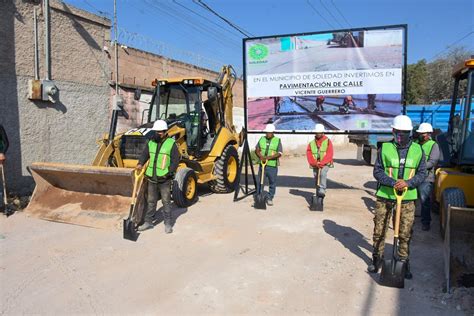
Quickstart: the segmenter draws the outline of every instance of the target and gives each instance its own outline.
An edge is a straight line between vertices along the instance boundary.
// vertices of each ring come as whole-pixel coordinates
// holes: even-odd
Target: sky
[[[450,47],[464,46],[474,54],[474,0],[239,0],[201,0],[208,6],[240,28],[247,34],[253,37],[294,33],[330,31],[329,30],[401,24],[408,24],[408,63],[414,63],[422,59],[432,60],[447,52]],[[245,36],[199,5],[198,0],[117,0],[117,18],[119,29],[119,41],[129,46],[164,55],[168,57],[193,63],[203,67],[217,69],[222,63],[234,65],[240,73],[242,66],[242,40]],[[113,18],[113,0],[65,0],[64,2],[87,11]]]

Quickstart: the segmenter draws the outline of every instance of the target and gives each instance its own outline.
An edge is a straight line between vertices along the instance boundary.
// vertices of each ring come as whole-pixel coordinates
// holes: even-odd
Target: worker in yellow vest
[[[278,137],[274,136],[275,128],[274,124],[267,124],[264,131],[266,135],[261,137],[255,148],[255,152],[261,162],[266,162],[264,176],[268,179],[269,185],[269,195],[267,199],[267,204],[272,207],[273,204],[273,199],[275,195],[276,191],[276,182],[278,171],[279,159],[282,154],[282,146],[281,141]],[[258,176],[259,181],[257,181],[257,192],[259,192],[260,181],[261,177],[262,170],[262,166],[260,165]]]
[[[421,215],[422,231],[430,231],[431,215],[431,199],[435,178],[435,171],[440,158],[440,150],[438,144],[431,137],[433,130],[431,123],[421,123],[416,132],[418,135],[417,143],[420,144],[425,154],[426,160],[427,177],[418,188],[419,192],[419,199],[421,207]]]
[[[160,196],[163,204],[163,215],[165,227],[165,233],[172,233],[171,200],[171,183],[173,179],[179,163],[180,157],[178,149],[173,138],[167,136],[168,127],[166,122],[162,120],[158,120],[153,125],[152,130],[155,134],[148,142],[143,151],[139,159],[136,169],[141,171],[146,161],[150,161],[145,171],[145,175],[148,182],[147,208],[144,223],[137,230],[142,231],[153,228],[153,221],[156,210],[158,200]]]
[[[394,118],[392,126],[393,140],[382,144],[374,167],[373,174],[378,183],[376,194],[377,199],[374,214],[373,250],[372,261],[367,268],[370,273],[377,273],[383,261],[385,239],[392,213],[396,206],[396,199],[394,189],[401,192],[404,188],[408,189],[402,201],[399,236],[398,258],[406,264],[405,278],[412,279],[408,258],[409,254],[409,245],[415,213],[415,202],[417,198],[417,187],[426,179],[426,167],[425,156],[420,145],[411,140],[412,123],[410,117],[403,115],[399,115]]]
[[[306,154],[308,163],[313,170],[316,182],[319,176],[319,186],[316,193],[318,200],[318,204],[323,205],[323,201],[326,193],[327,183],[327,174],[330,167],[333,167],[333,147],[332,143],[324,133],[326,128],[321,124],[315,124],[315,138],[308,144]]]

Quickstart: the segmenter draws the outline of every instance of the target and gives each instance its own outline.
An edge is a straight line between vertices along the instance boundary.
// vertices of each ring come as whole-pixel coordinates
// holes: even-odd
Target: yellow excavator
[[[443,154],[443,166],[437,169],[434,190],[435,200],[439,206],[441,234],[444,239],[444,251],[446,288],[449,292],[450,287],[459,285],[464,286],[474,286],[474,117],[473,113],[474,97],[474,57],[455,67],[453,74],[454,84],[448,132],[444,134],[439,135],[437,139]]]
[[[100,228],[120,226],[121,221],[129,212],[134,180],[133,171],[143,150],[152,134],[151,129],[153,122],[159,119],[165,120],[169,125],[168,135],[176,140],[181,157],[180,163],[172,185],[172,197],[178,207],[187,207],[196,202],[198,184],[207,184],[212,191],[218,193],[232,192],[238,180],[238,147],[242,144],[243,136],[236,132],[232,116],[233,102],[232,88],[237,78],[233,66],[223,66],[216,82],[197,77],[165,79],[157,79],[153,81],[154,90],[149,109],[147,123],[124,133],[115,135],[118,114],[118,110],[113,111],[110,130],[99,143],[100,147],[91,165],[75,165],[41,162],[33,163],[30,167],[36,186],[26,211],[42,219]],[[146,180],[138,189],[133,221],[138,225],[145,204]]]

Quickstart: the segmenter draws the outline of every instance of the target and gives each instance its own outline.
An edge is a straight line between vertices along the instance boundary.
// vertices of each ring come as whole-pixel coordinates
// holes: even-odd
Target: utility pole
[[[116,0],[114,0],[114,37],[115,59],[115,94],[113,98],[113,107],[111,123],[110,125],[108,141],[113,144],[113,139],[114,141],[116,131],[119,113],[123,113],[123,101],[119,93],[119,73],[118,68],[119,70],[118,59],[118,42],[117,19],[117,5]]]
[[[118,62],[118,41],[117,22],[117,5],[116,0],[114,0],[114,38],[115,58],[115,86],[116,94],[117,96],[119,92],[118,87],[119,76],[118,67],[119,69]]]

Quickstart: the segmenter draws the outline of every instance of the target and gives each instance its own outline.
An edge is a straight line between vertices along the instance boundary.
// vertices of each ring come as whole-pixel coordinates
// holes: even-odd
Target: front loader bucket
[[[98,228],[117,228],[121,225],[123,218],[127,217],[130,209],[133,186],[133,170],[128,168],[100,167],[51,163],[33,163],[30,167],[36,186],[29,204],[25,211],[42,219]],[[138,200],[135,207],[143,207],[143,201]]]

